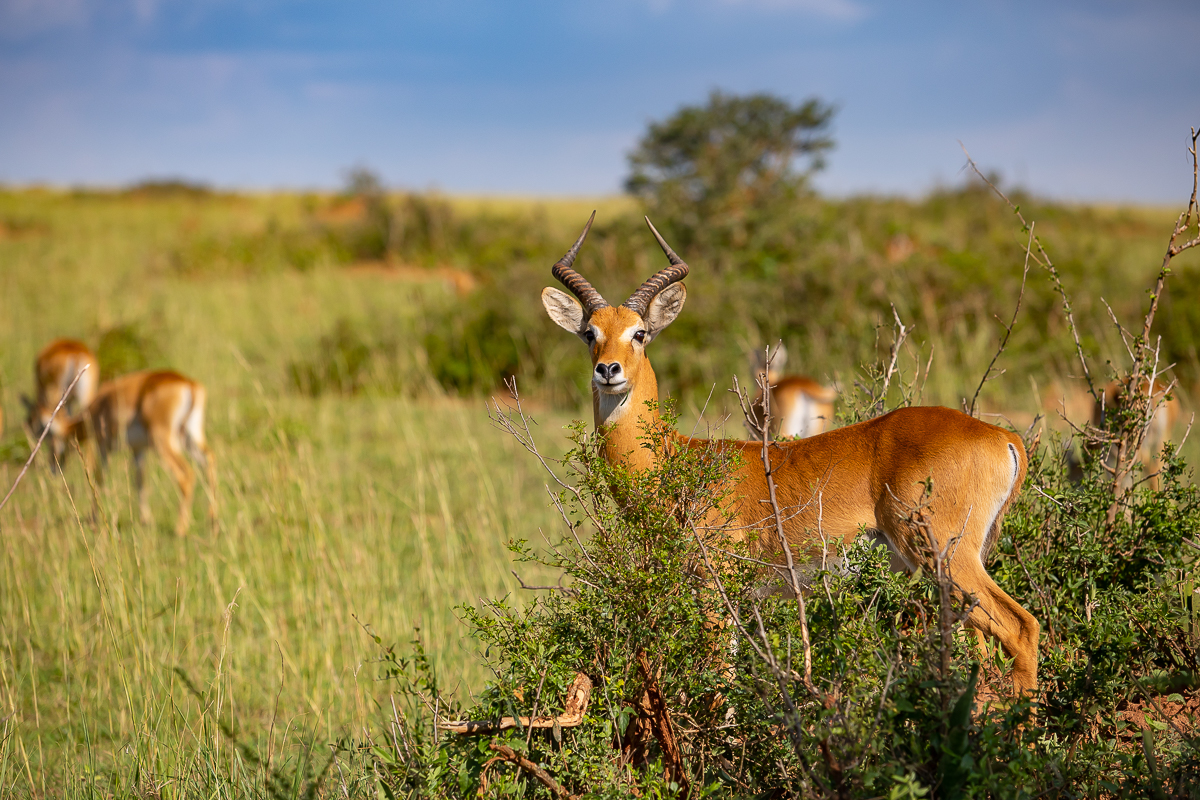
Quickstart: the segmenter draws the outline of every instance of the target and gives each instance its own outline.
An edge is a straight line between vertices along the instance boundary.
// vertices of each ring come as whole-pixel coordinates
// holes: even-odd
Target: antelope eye
[[[633,336],[634,340],[640,343],[644,343],[646,336],[646,331],[642,330],[638,330]]]
[[[589,328],[584,334],[584,338],[589,344],[595,340],[595,333]]]

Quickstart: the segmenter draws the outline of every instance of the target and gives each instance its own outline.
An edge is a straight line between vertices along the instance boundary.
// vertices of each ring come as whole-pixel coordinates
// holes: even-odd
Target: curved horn
[[[689,266],[680,259],[665,241],[646,216],[646,222],[668,259],[671,265],[661,270],[649,279],[636,291],[630,297],[623,305],[644,317],[651,301],[658,294],[669,285],[683,279],[689,272]]]
[[[610,306],[592,285],[572,268],[580,248],[588,233],[596,215],[594,210],[581,234],[569,251],[552,267],[552,275],[565,285],[582,303],[586,311],[589,315],[598,309]]]

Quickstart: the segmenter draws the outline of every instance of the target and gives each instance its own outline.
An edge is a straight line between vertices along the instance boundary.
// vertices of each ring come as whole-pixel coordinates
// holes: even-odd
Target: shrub
[[[1197,640],[1182,624],[1175,580],[1186,559],[1187,538],[1200,524],[1200,493],[1182,482],[1183,465],[1172,457],[1160,492],[1135,491],[1130,517],[1098,536],[1112,492],[1101,467],[1093,465],[1081,485],[1065,480],[1062,460],[1046,450],[1035,459],[1022,498],[1008,519],[992,570],[1000,582],[1031,605],[1043,626],[1043,692],[1038,710],[1025,701],[1001,702],[1000,655],[982,662],[973,636],[960,628],[972,601],[941,589],[948,579],[925,569],[910,577],[890,572],[887,553],[861,540],[845,552],[846,570],[816,571],[805,604],[780,596],[761,597],[762,573],[727,527],[698,533],[725,496],[730,460],[712,451],[675,451],[648,472],[632,473],[608,465],[579,424],[554,499],[563,512],[564,533],[543,553],[518,540],[511,545],[519,560],[541,562],[564,576],[522,609],[501,597],[461,611],[496,677],[469,705],[443,691],[419,644],[407,658],[394,647],[382,650],[383,673],[412,704],[388,740],[406,743],[378,752],[387,785],[398,795],[446,796],[575,795],[882,797],[1082,797],[1123,793],[1184,797],[1199,789],[1192,721],[1173,726],[1154,706],[1192,696],[1200,681]],[[483,721],[561,713],[564,693],[579,672],[594,683],[591,707],[579,727],[496,731],[482,737],[436,735],[435,723],[458,717]],[[557,790],[505,755],[505,748],[543,769]],[[518,417],[509,427],[532,449],[528,424]],[[803,669],[805,634],[811,640],[811,681]],[[1145,712],[1144,731],[1134,726],[1133,709]],[[661,444],[659,431],[647,431],[647,444]]]

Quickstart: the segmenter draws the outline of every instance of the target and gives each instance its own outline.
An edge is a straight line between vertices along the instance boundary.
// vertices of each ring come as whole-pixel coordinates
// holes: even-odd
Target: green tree
[[[663,122],[653,123],[629,157],[631,172],[625,188],[644,201],[649,212],[669,225],[680,246],[738,250],[770,248],[769,240],[796,200],[806,189],[809,176],[824,165],[823,156],[834,144],[827,131],[835,109],[814,97],[795,107],[786,100],[766,93],[741,96],[714,91],[705,106],[685,106]]]

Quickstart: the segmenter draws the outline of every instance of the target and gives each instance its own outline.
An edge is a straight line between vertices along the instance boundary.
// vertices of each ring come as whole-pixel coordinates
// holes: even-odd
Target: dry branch
[[[1091,394],[1094,399],[1098,399],[1098,394],[1087,363],[1078,329],[1076,325],[1070,300],[1057,269],[1037,236],[1033,234],[1032,225],[1025,220],[1018,205],[1014,204],[996,185],[983,174],[966,149],[960,142],[969,167],[994,193],[1008,205],[1022,225],[1024,230],[1029,232],[1032,243],[1036,245],[1037,253],[1027,250],[1031,258],[1048,273],[1061,300],[1064,313],[1073,336],[1077,355]]]
[[[674,733],[674,726],[660,686],[652,673],[644,651],[637,651],[637,666],[645,687],[645,693],[641,703],[642,711],[649,719],[652,731],[663,753],[664,763],[668,779],[678,783],[684,797],[689,795],[690,789],[682,754]]]
[[[976,416],[976,407],[979,396],[985,384],[990,380],[1004,373],[1004,369],[993,376],[993,368],[1003,353],[1011,336],[1022,302],[1027,280],[1034,234],[1033,229],[1033,222],[1029,227],[1029,238],[1026,245],[1022,281],[1019,293],[1012,317],[1005,327],[1005,331],[997,350],[987,368],[973,396],[967,413],[971,416]]]
[[[561,728],[574,727],[581,724],[589,702],[593,686],[591,679],[582,673],[577,673],[573,683],[568,690],[564,713],[556,716],[515,717],[503,717],[499,719],[445,722],[439,723],[439,729],[458,734],[477,734],[490,733],[518,727],[525,728]]]
[[[553,795],[561,800],[575,800],[578,796],[570,794],[557,783],[550,774],[535,763],[506,745],[494,741],[489,744],[489,749],[498,753],[497,759],[512,763],[531,774],[549,790]]]

